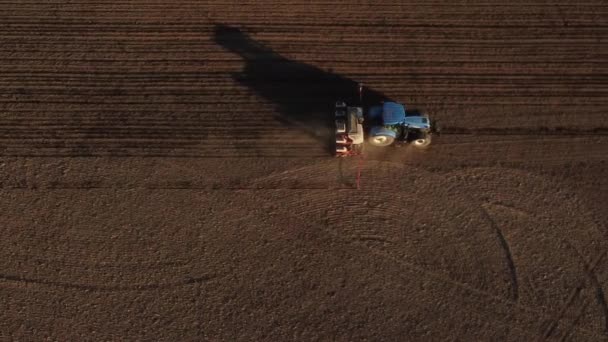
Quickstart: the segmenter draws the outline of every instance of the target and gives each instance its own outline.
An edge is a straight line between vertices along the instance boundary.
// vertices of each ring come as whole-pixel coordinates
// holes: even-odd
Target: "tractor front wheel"
[[[411,143],[414,147],[422,149],[428,148],[428,147],[431,143],[431,135],[429,134],[421,134],[421,135],[412,141]]]

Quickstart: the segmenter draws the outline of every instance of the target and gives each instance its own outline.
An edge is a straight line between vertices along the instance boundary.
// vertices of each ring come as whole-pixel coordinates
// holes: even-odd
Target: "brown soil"
[[[490,1],[366,1],[347,5],[323,1],[228,2],[208,1],[153,2],[140,1],[2,2],[0,18],[0,328],[2,340],[343,340],[513,340],[608,340],[608,161],[608,8],[604,2]],[[368,151],[361,165],[361,190],[355,188],[358,159],[335,159],[327,153],[328,120],[333,99],[353,93],[359,81],[367,85],[367,98],[399,100],[440,120],[444,132],[426,152],[407,147]]]

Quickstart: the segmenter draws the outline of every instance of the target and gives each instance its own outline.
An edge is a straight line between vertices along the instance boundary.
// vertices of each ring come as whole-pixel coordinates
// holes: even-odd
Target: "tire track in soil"
[[[546,329],[544,330],[543,335],[543,340],[549,338],[555,331],[559,325],[559,321],[563,318],[565,314],[570,307],[580,295],[583,288],[582,286],[577,286],[571,293],[568,299],[563,307],[555,316],[555,317],[550,320],[548,325]]]
[[[509,270],[512,288],[512,301],[519,301],[519,283],[517,273],[517,271],[510,247],[503,233],[499,226],[489,213],[487,208],[489,204],[485,204],[480,206],[483,215],[489,223],[495,233],[502,248],[507,262],[507,266]]]
[[[604,317],[604,334],[608,336],[608,305],[605,298],[601,283],[598,280],[594,270],[601,261],[607,252],[605,251],[601,253],[593,260],[591,264],[587,263],[585,259],[575,246],[570,243],[568,239],[563,239],[564,243],[572,250],[582,264],[583,264],[584,272],[590,282],[596,289],[596,301],[600,308]],[[565,316],[566,313],[579,297],[583,289],[584,285],[578,285],[571,293],[568,299],[562,308],[550,321],[543,333],[544,341],[554,334],[560,324],[561,319]],[[577,323],[572,323],[564,333],[561,340],[566,340]],[[575,320],[575,322],[579,321],[584,311],[589,304],[585,302],[583,297],[583,307]]]
[[[424,272],[428,271],[421,267],[406,261],[401,260],[382,248],[382,246],[367,243],[366,235],[358,235],[358,231],[354,231],[355,234],[351,236],[344,236],[335,230],[324,227],[325,230],[342,241],[345,241],[351,244],[368,249],[372,252],[391,259],[398,263],[403,263],[407,267]],[[318,216],[318,213],[323,212],[323,208],[327,208],[337,201],[330,195],[326,195],[319,197],[321,193],[317,192],[315,196],[309,198],[315,202],[314,208],[309,208],[303,212],[300,210],[298,215],[311,215]],[[468,284],[437,273],[429,270],[432,275],[437,277],[456,286],[469,289],[470,288],[494,298],[500,297],[485,290],[480,290]],[[511,299],[507,300],[500,296],[501,302],[506,303],[510,303],[518,307],[522,306],[534,311],[538,310]],[[299,196],[295,196],[295,198],[289,201],[289,204],[284,204],[287,209],[291,207],[302,207],[301,203],[309,203],[307,202],[299,202]],[[507,258],[513,266],[512,270],[515,271],[514,264],[508,244],[505,250],[508,255]],[[518,283],[516,271],[513,276],[516,292]],[[381,244],[392,240],[379,236]],[[295,170],[309,175],[309,172],[305,172],[307,168],[302,168]],[[350,207],[351,203],[343,203],[344,207]],[[542,317],[549,319],[547,314],[543,312]],[[528,212],[517,212],[529,216]],[[493,222],[490,216],[487,222]],[[356,203],[355,196],[353,196],[353,203]],[[503,235],[502,238],[506,245],[506,240]],[[290,210],[289,215],[292,216],[294,215]],[[375,187],[375,190],[377,191],[381,188]],[[570,327],[570,323],[563,323]],[[584,327],[580,329],[587,331]],[[345,189],[344,191],[354,191]],[[376,235],[373,240],[377,240]],[[353,192],[353,195],[359,193]],[[502,235],[502,232],[496,233]],[[402,164],[397,166],[403,167]],[[285,202],[285,198],[281,201]]]
[[[196,284],[201,284],[222,276],[211,276],[189,277],[181,281],[172,282],[168,283],[148,284],[118,285],[106,285],[79,283],[64,282],[33,278],[4,274],[0,274],[0,281],[5,281],[24,285],[60,287],[68,289],[72,289],[84,291],[103,292],[116,292],[139,291],[164,290],[187,285]]]
[[[568,340],[572,334],[573,332],[573,327],[577,326],[585,311],[588,308],[589,304],[586,300],[583,300],[583,303],[580,308],[579,312],[576,317],[573,321],[571,325],[570,324],[569,329],[565,331],[560,339],[560,342],[564,342]]]
[[[391,261],[400,266],[445,284],[459,289],[459,291],[465,291],[482,297],[488,300],[497,302],[506,306],[520,309],[529,314],[534,315],[538,320],[538,317],[546,317],[546,315],[537,309],[520,303],[505,299],[492,293],[476,288],[467,284],[442,275],[433,271],[421,267],[409,262],[404,261],[393,256],[389,253],[385,252],[356,239],[350,239],[342,236],[336,232],[323,226],[319,226],[320,229],[338,240],[348,244],[363,248],[367,252]],[[595,332],[568,324],[569,331],[578,331],[583,333],[588,336],[599,337]],[[522,329],[510,323],[500,320],[500,323],[511,328]],[[300,220],[300,217],[290,212],[286,212],[284,215]],[[521,331],[531,332],[524,329]],[[349,190],[357,192],[360,190]],[[403,278],[407,281],[410,279]]]
[[[348,242],[348,243],[360,246],[366,249],[371,253],[388,259],[406,268],[413,270],[431,278],[458,288],[462,290],[471,292],[491,300],[494,300],[506,305],[512,304],[528,313],[538,315],[535,317],[546,317],[546,315],[535,308],[520,304],[513,304],[513,301],[505,301],[504,299],[486,291],[478,289],[467,284],[444,276],[396,258],[388,253],[379,250],[360,241],[354,240],[346,240],[334,232],[326,229],[331,234],[335,237]],[[580,314],[576,320],[566,325],[567,330],[563,338],[568,336],[577,330],[583,332],[588,336],[592,336],[601,338],[597,333],[575,326],[580,318]],[[518,327],[501,320],[502,324],[509,327],[519,329]],[[544,335],[550,336],[559,323],[557,321],[554,327],[549,329],[549,333]],[[580,288],[572,298],[572,302],[580,294]],[[586,304],[581,310],[581,316],[586,306]]]
[[[563,324],[568,330],[564,334],[563,339],[571,335],[573,331],[578,329],[595,334],[585,328],[576,327],[587,305],[584,306],[574,320],[567,323],[563,323],[559,322],[566,310],[578,297],[583,288],[579,286],[570,296],[566,303],[566,307],[562,311],[557,317],[550,317],[548,313],[543,313],[541,317],[546,317],[545,321],[550,322],[554,319],[553,323],[549,323],[548,327],[542,330],[541,336],[552,334],[558,326]],[[342,241],[346,241],[354,245],[363,247],[370,250],[370,251],[391,259],[399,263],[405,263],[409,267],[424,272],[427,270],[414,264],[401,260],[382,248],[382,246],[367,243],[366,235],[355,235],[347,237],[343,236],[332,229],[325,228],[329,233],[337,237]],[[528,306],[517,301],[518,297],[518,281],[517,274],[509,246],[499,227],[496,227],[496,223],[489,214],[486,207],[482,205],[482,211],[485,211],[488,222],[493,223],[495,227],[496,233],[504,244],[504,250],[511,268],[514,287],[513,296],[510,300],[506,301],[501,297],[502,302],[507,303],[511,303],[517,307],[522,306],[533,310],[537,309]],[[322,212],[324,208],[331,207],[331,203],[336,202],[329,196],[322,196],[326,199],[316,196],[312,196],[316,198],[314,207],[317,209],[309,209],[304,212],[300,212],[299,215],[307,215]],[[457,286],[467,288],[472,288],[493,298],[498,296],[483,290],[479,290],[465,283],[430,271],[434,275]],[[381,244],[392,241],[390,239],[386,239],[382,236],[378,236]],[[508,207],[513,210],[516,210],[518,214],[531,215],[529,213]],[[290,205],[297,207],[302,207],[297,200]],[[307,174],[306,167],[295,170]],[[594,267],[600,261],[596,259],[593,263]],[[344,207],[349,207],[351,203],[344,203]],[[400,168],[405,166],[397,164]],[[376,186],[376,191],[380,189]],[[375,235],[373,240],[377,240]],[[344,191],[353,191],[344,189]],[[291,206],[287,205],[288,209]],[[321,193],[317,193],[319,196]],[[357,194],[358,192],[352,193]]]
[[[587,277],[596,290],[596,301],[602,312],[604,319],[604,334],[608,337],[608,305],[604,291],[602,285],[594,271],[597,265],[600,264],[605,255],[608,253],[608,251],[605,251],[600,254],[593,260],[591,264],[586,261],[584,257],[577,248],[572,245],[568,240],[564,240],[566,244],[575,252],[575,254],[583,265],[583,268]]]

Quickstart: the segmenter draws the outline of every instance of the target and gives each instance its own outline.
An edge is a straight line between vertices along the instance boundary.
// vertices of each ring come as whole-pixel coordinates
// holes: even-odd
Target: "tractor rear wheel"
[[[394,143],[395,138],[391,136],[385,135],[377,135],[369,138],[368,141],[369,141],[371,145],[381,147],[389,146],[390,145]]]

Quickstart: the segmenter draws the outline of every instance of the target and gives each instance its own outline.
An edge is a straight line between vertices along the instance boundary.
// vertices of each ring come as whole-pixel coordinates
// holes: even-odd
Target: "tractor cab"
[[[394,102],[385,102],[384,104],[371,106],[368,111],[368,118],[369,122],[373,125],[386,125],[388,126],[402,123],[406,116],[405,111],[404,105]]]

